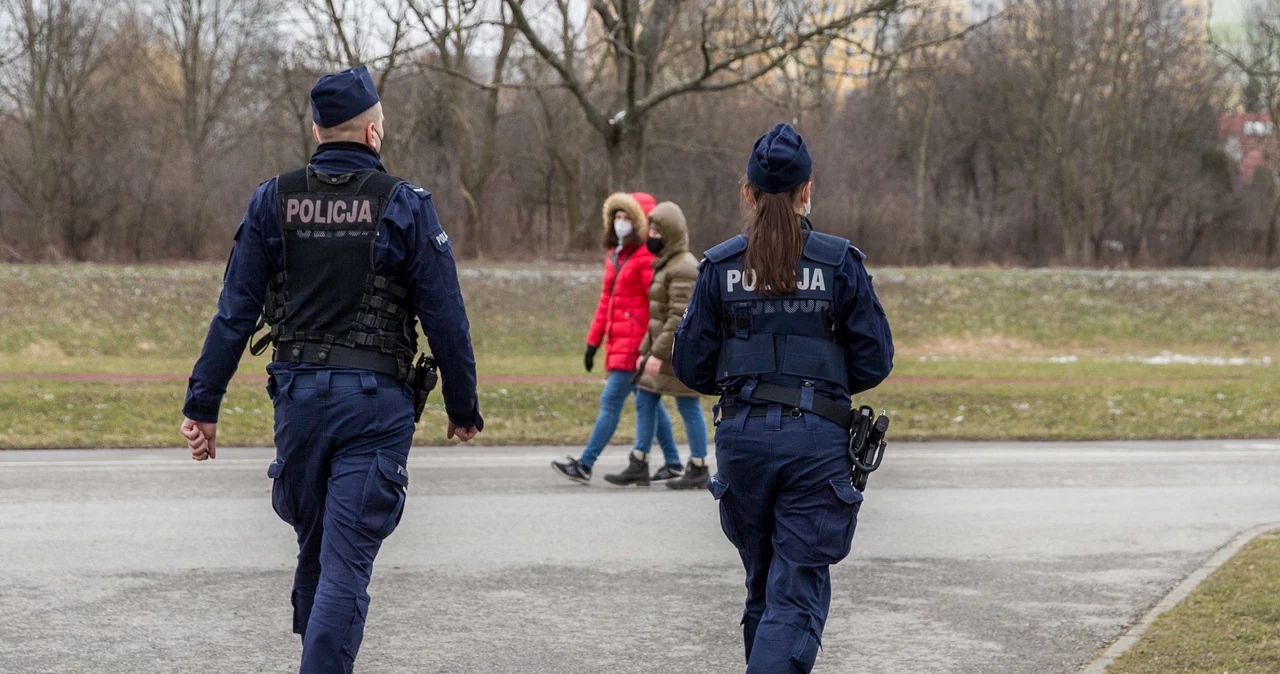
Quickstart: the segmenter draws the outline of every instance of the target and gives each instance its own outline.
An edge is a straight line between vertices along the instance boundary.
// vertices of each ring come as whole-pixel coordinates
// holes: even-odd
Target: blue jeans
[[[612,437],[619,422],[622,409],[628,397],[635,391],[635,387],[631,382],[634,372],[610,370],[601,397],[600,411],[588,443],[581,456],[580,461],[588,467],[593,465]],[[665,432],[667,437],[673,437],[670,418],[663,409],[657,421],[659,435]],[[679,462],[678,454],[674,462]],[[672,445],[674,453],[674,439]]]
[[[666,414],[660,395],[641,390],[636,390],[637,422],[637,436],[635,450],[643,452],[647,454],[650,450],[655,433],[667,464],[681,464],[672,431],[669,424],[665,427],[665,435],[662,427],[655,428],[654,418],[659,410]],[[677,408],[684,421],[692,458],[705,458],[707,454],[707,431],[700,400],[696,397],[676,397]]]

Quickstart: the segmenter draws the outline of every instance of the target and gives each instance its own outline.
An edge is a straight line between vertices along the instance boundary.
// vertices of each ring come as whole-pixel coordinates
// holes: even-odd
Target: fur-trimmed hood
[[[612,194],[605,200],[603,210],[603,225],[606,231],[612,231],[615,212],[621,210],[625,212],[631,217],[637,237],[641,242],[646,241],[648,228],[648,219],[638,200],[630,194],[620,192]]]

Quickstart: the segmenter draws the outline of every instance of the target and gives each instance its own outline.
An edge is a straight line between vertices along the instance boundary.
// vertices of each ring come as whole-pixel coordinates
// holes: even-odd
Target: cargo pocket
[[[364,495],[359,522],[362,529],[376,538],[383,539],[390,535],[400,521],[406,497],[406,489],[408,482],[408,471],[391,455],[379,451],[376,460],[371,468],[366,482]]]
[[[292,526],[297,526],[294,518],[290,501],[287,484],[283,477],[285,466],[284,460],[276,459],[268,467],[267,476],[273,480],[272,491],[272,507],[281,520]]]
[[[741,515],[736,506],[733,496],[730,492],[730,486],[716,473],[708,482],[708,488],[714,499],[719,502],[722,529],[727,539],[736,547],[740,549],[744,548],[741,534],[742,528]]]
[[[827,502],[821,522],[816,531],[817,537],[814,546],[814,554],[819,564],[835,564],[847,557],[850,552],[858,515],[863,498],[862,494],[846,479],[836,479],[829,482],[830,490],[824,490],[827,494]]]
[[[791,655],[792,662],[804,672],[810,672],[815,665],[818,652],[821,648],[821,642],[819,636],[819,630],[815,620],[811,616],[808,626],[799,637]]]
[[[348,631],[342,642],[342,650],[352,661],[357,657],[362,641],[365,625],[369,600],[362,598],[356,598],[356,610],[348,627]],[[346,663],[347,669],[350,673],[351,662]]]

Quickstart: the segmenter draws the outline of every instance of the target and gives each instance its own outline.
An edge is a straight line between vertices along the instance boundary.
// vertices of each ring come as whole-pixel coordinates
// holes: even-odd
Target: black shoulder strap
[[[304,192],[308,191],[307,178],[307,167],[303,167],[277,176],[277,183],[276,188],[278,194]]]
[[[398,187],[406,182],[402,179],[384,172],[375,170],[365,178],[358,191],[361,195],[380,197],[389,201]]]

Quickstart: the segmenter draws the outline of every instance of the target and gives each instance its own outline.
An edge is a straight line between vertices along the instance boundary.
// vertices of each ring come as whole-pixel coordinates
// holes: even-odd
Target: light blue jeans
[[[589,440],[579,460],[589,468],[593,465],[612,437],[619,422],[621,412],[628,397],[637,390],[631,382],[634,372],[616,370],[608,372],[604,390],[601,396],[599,413]],[[657,431],[660,437],[664,432],[669,441],[670,451],[663,445],[664,453],[669,463],[681,463],[675,445],[670,419],[664,408],[657,419]],[[652,438],[654,431],[651,427],[648,436]]]
[[[668,464],[680,464],[679,456],[675,448],[675,441],[665,407],[661,403],[660,395],[641,390],[635,392],[637,412],[637,438],[635,450],[648,453],[656,435]],[[707,430],[700,399],[696,397],[675,397],[678,410],[684,421],[692,458],[705,458],[707,454]],[[655,430],[655,416],[660,419]],[[664,425],[661,420],[667,420]]]

